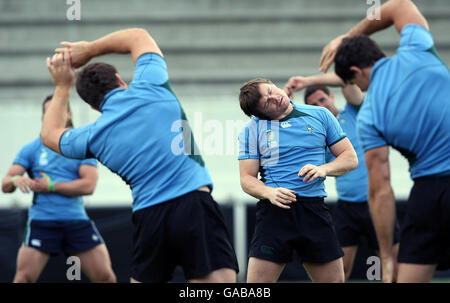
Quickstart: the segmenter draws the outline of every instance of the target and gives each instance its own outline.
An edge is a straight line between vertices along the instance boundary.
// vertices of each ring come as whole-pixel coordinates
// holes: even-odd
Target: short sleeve
[[[357,121],[357,129],[358,139],[364,151],[375,148],[383,146],[388,145],[385,139],[377,128],[375,127],[369,104],[365,104],[361,109],[358,116]]]
[[[434,42],[430,32],[422,26],[417,24],[409,24],[404,26],[401,32],[400,43],[398,51],[426,51],[434,47]]]
[[[346,102],[345,110],[350,113],[354,116],[356,116],[358,113],[362,105],[363,104],[359,105],[354,105],[348,102]]]
[[[63,133],[60,139],[59,145],[60,149],[62,155],[69,158],[80,159],[85,159],[87,156],[90,132],[90,124],[82,127],[69,129]]]
[[[90,165],[96,167],[98,166],[97,160],[94,158],[87,158],[89,159],[82,160],[80,163],[80,165]]]
[[[20,149],[13,162],[13,164],[15,164],[19,165],[23,167],[27,170],[31,168],[32,166],[33,155],[35,154],[34,142],[25,145]]]
[[[244,127],[238,136],[239,146],[239,153],[238,160],[249,159],[260,159],[260,154],[258,148],[258,123],[254,120],[252,120]]]
[[[329,110],[325,109],[323,111],[325,114],[325,118],[326,138],[327,146],[330,146],[338,142],[344,138],[346,137],[346,135],[338,121],[331,113]]]
[[[167,65],[163,57],[158,54],[154,53],[145,53],[138,58],[136,62],[136,66],[133,79],[130,85],[144,85],[148,84],[153,85],[162,85],[168,81]]]

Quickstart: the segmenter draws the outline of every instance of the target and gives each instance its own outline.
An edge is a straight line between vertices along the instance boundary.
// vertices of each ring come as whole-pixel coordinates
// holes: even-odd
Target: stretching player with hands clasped
[[[145,29],[128,29],[112,33],[92,42],[63,43],[64,48],[57,49],[53,60],[47,59],[47,64],[55,85],[55,93],[43,126],[42,136],[44,144],[67,157],[80,159],[94,157],[122,178],[131,187],[133,196],[133,250],[131,282],[169,282],[177,264],[183,268],[186,278],[192,282],[235,282],[238,269],[236,256],[218,204],[211,196],[212,182],[208,171],[201,157],[192,151],[195,147],[183,109],[170,86],[166,63],[160,48]],[[134,77],[129,86],[122,80],[114,66],[104,63],[93,63],[85,66],[78,76],[76,82],[77,91],[81,98],[102,115],[95,122],[79,128],[67,130],[62,123],[75,75],[72,66],[80,67],[86,64],[90,59],[108,53],[130,53],[135,66]]]
[[[82,196],[93,194],[98,178],[97,163],[95,159],[76,160],[66,158],[45,147],[40,137],[22,147],[2,182],[2,190],[6,193],[14,192],[18,188],[25,193],[33,192],[33,203],[29,209],[26,230],[23,243],[19,250],[17,258],[17,270],[13,282],[23,283],[36,282],[49,259],[53,255],[57,255],[62,252],[67,255],[74,255],[80,258],[81,268],[93,282],[115,282],[116,278],[112,268],[107,248],[93,221],[89,219],[83,205]],[[70,108],[66,108],[63,123],[69,129],[73,127]],[[48,96],[44,101],[42,111],[44,118],[47,114],[52,96]]]

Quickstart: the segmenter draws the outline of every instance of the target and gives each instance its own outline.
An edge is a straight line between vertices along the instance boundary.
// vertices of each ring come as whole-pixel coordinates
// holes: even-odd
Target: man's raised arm
[[[336,86],[342,88],[342,92],[347,102],[356,106],[360,106],[364,98],[360,89],[356,85],[352,84],[346,84],[336,73],[332,72],[333,73],[320,74],[306,77],[298,76],[291,77],[288,81],[283,89],[287,93],[290,98],[293,98],[293,94],[297,91],[311,86]]]
[[[320,62],[320,70],[326,72],[333,62],[338,48],[343,39],[347,37],[351,37],[360,34],[369,35],[394,25],[399,33],[400,33],[405,25],[410,24],[417,24],[422,26],[428,30],[429,28],[427,21],[411,0],[390,0],[382,5],[380,8],[380,18],[375,18],[368,16],[358,23],[358,24],[345,34],[337,37],[324,47]]]
[[[75,72],[71,65],[70,54],[70,50],[66,49],[65,51],[59,54],[55,54],[52,59],[47,58],[47,67],[51,75],[55,87],[55,91],[49,106],[44,116],[41,134],[42,143],[54,151],[60,153],[59,144],[60,138],[67,128],[66,127],[69,98],[75,79]]]
[[[91,59],[94,57],[112,53],[130,53],[135,64],[140,55],[149,52],[156,53],[163,56],[162,52],[154,40],[145,29],[137,28],[132,28],[114,32],[96,40],[90,42],[86,41],[70,42],[61,42],[62,48],[55,49],[55,53],[62,53],[65,48],[70,48],[72,56],[72,65],[76,68],[83,66]]]

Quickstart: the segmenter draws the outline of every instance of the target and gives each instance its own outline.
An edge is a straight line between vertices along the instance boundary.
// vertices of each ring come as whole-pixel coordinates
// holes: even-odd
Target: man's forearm
[[[380,18],[376,19],[374,15],[369,20],[369,15],[365,18],[349,31],[347,35],[351,37],[358,34],[370,35],[376,32],[384,29],[392,25],[394,20],[393,15],[402,0],[392,0],[383,4],[380,8]]]
[[[338,76],[333,72],[331,73],[321,74],[308,77],[307,78],[307,82],[308,86],[318,86],[316,85],[325,86],[343,86],[345,85],[341,78]]]
[[[45,145],[57,152],[59,152],[59,141],[60,135],[64,130],[66,125],[67,117],[67,110],[71,89],[71,87],[56,86],[54,94],[52,100],[44,116],[42,130],[41,135],[44,146]]]
[[[148,34],[145,30],[136,28],[132,28],[118,31],[111,33],[99,39],[89,42],[88,47],[88,51],[91,58],[102,55],[112,53],[130,53],[132,50],[131,46],[138,40],[148,38]]]
[[[321,166],[326,170],[326,176],[341,176],[354,169],[358,166],[358,160],[354,150],[346,150],[337,156],[334,160]]]
[[[11,176],[7,175],[7,177],[6,175],[2,181],[2,191],[5,193],[9,193],[14,192],[16,188],[14,184],[13,184],[11,179],[12,179],[13,176]]]
[[[272,188],[267,186],[261,181],[256,178],[251,176],[246,176],[242,178],[241,179],[241,186],[244,191],[245,192],[250,195],[258,199],[268,199],[266,198],[268,197],[267,192]]]
[[[54,185],[54,192],[67,196],[74,196],[89,195],[93,193],[95,188],[95,183],[90,182],[90,180],[89,180],[80,179],[69,182],[55,182]]]
[[[391,185],[387,185],[377,190],[369,189],[369,202],[370,210],[374,226],[376,231],[381,257],[388,257],[392,255],[393,236],[395,225],[396,216],[395,203],[395,199]]]

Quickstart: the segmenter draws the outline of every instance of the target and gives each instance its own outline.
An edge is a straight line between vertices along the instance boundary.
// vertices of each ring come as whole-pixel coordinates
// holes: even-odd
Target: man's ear
[[[354,78],[358,76],[362,76],[363,74],[362,68],[361,70],[359,67],[355,66],[351,66],[350,68],[350,72],[351,70],[354,74],[354,75],[353,79]]]
[[[330,91],[330,92],[329,96],[332,101],[336,100],[335,99],[335,95],[333,94],[334,93]]]
[[[127,85],[122,79],[118,73],[115,73],[115,76],[118,82],[120,87],[125,88],[129,87]]]

